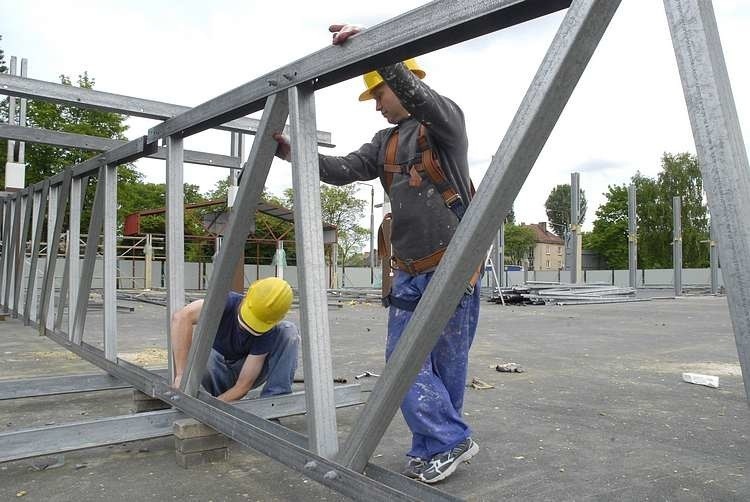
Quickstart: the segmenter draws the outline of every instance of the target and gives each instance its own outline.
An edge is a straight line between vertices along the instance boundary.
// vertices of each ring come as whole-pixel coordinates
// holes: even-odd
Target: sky
[[[0,0],[0,34],[7,61],[11,55],[28,58],[30,78],[56,82],[60,73],[75,77],[85,71],[95,78],[97,90],[190,106],[196,105],[330,45],[329,23],[348,23],[371,27],[427,2],[411,0],[367,2],[290,0],[283,2],[212,0],[161,1],[67,0]],[[589,231],[609,185],[627,184],[636,172],[653,177],[659,172],[662,153],[695,152],[663,5],[661,0],[624,0],[514,204],[517,222],[533,223],[547,220],[543,204],[554,186],[570,182],[570,172],[578,172],[589,204],[583,229]],[[420,65],[427,71],[426,83],[458,103],[466,115],[469,144],[470,172],[476,186],[481,181],[563,17],[563,11],[419,57]],[[358,148],[388,123],[374,110],[374,102],[356,101],[364,85],[359,77],[316,92],[317,128],[331,133],[336,147],[323,153],[343,155]],[[750,47],[750,3],[745,0],[714,0],[714,6],[742,130],[750,132],[750,70],[744,48]],[[229,155],[230,133],[209,131],[186,139],[185,148]],[[209,190],[229,172],[221,168],[185,165],[185,181]],[[292,185],[290,164],[276,159],[265,187],[277,195]],[[164,182],[164,162],[145,159],[136,163],[149,182]],[[128,135],[131,139],[144,134],[157,122],[130,117]],[[361,185],[357,195],[370,204],[370,187]],[[376,179],[375,205],[382,202],[383,193]],[[364,215],[361,225],[369,227],[369,214]]]

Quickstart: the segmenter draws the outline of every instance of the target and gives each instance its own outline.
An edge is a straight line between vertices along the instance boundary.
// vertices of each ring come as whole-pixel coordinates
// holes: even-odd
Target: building
[[[536,224],[527,224],[526,227],[532,229],[535,235],[535,244],[532,255],[529,260],[531,270],[560,270],[565,268],[565,244],[564,240],[548,230],[546,222],[541,222]]]

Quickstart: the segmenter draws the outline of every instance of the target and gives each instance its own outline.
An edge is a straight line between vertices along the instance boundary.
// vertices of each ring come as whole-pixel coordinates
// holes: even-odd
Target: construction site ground
[[[483,302],[478,332],[471,352],[468,385],[474,377],[492,386],[488,389],[467,388],[464,413],[481,448],[478,456],[437,487],[467,500],[670,500],[741,501],[750,498],[750,416],[725,296],[696,295],[648,302],[565,306],[504,306]],[[175,462],[174,438],[168,437],[65,453],[61,456],[21,460],[0,464],[0,500],[77,501],[153,500],[212,501],[256,500],[260,501],[343,500],[341,495],[250,449],[233,443],[228,461],[182,469]],[[366,371],[382,374],[386,316],[383,308],[372,303],[347,302],[329,309],[334,375],[349,379]],[[0,430],[5,431],[126,414],[133,408],[132,390],[119,390],[0,401]],[[95,368],[14,319],[0,320],[0,380],[97,372]],[[135,310],[118,314],[120,357],[152,367],[164,366],[166,321],[164,307],[152,304],[119,301]],[[409,433],[399,412],[371,460],[391,470],[401,470],[410,441]],[[89,312],[85,340],[95,345],[101,341],[102,312],[95,309]],[[338,428],[342,445],[363,406],[338,411]],[[683,371],[720,376],[719,389],[682,382]],[[282,425],[304,433],[304,416],[281,418]],[[496,365],[511,362],[521,365],[523,373],[498,373]],[[366,398],[378,378],[360,378]],[[639,291],[639,297],[666,296],[663,291]]]

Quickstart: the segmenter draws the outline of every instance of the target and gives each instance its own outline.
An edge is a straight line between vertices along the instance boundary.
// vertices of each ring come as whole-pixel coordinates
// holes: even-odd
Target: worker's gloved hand
[[[350,37],[358,33],[364,29],[364,27],[356,25],[344,24],[333,24],[329,26],[329,30],[333,35],[333,39],[332,41],[333,45],[338,45],[342,44]]]
[[[278,145],[275,155],[280,158],[287,161],[291,161],[291,148],[288,137],[281,133],[277,132],[273,134],[273,138],[277,141]]]

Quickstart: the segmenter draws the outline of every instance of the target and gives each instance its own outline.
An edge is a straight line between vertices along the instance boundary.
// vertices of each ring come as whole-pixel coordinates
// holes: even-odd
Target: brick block
[[[132,394],[133,401],[151,401],[155,400],[155,398],[144,393],[136,389],[133,389]]]
[[[217,431],[206,425],[192,418],[182,419],[174,421],[173,428],[173,432],[176,438],[183,439],[210,436],[219,434]]]
[[[227,460],[228,456],[228,452],[227,448],[221,448],[202,452],[184,453],[176,450],[176,461],[179,466],[186,468],[207,463],[223,461]]]
[[[229,445],[229,440],[226,436],[219,434],[215,434],[210,436],[198,437],[183,439],[175,437],[175,447],[178,452],[185,453],[191,453],[212,450],[220,448],[225,448]]]

